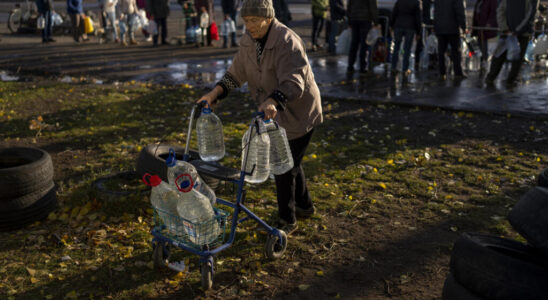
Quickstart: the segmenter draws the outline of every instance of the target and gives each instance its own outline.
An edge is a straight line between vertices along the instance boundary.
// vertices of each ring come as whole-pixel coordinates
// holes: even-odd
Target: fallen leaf
[[[30,276],[34,276],[36,274],[36,270],[32,269],[27,267],[26,269]]]
[[[323,277],[324,276],[324,272],[320,270],[321,271],[317,271],[316,274],[318,276]]]
[[[307,289],[311,286],[306,284],[301,284],[297,287],[302,291],[308,290]]]

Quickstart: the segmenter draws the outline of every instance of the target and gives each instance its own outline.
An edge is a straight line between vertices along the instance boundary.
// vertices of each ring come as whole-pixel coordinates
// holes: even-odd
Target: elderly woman
[[[230,90],[242,86],[246,81],[251,94],[258,106],[258,110],[265,113],[265,119],[274,119],[286,130],[294,162],[294,168],[284,174],[275,176],[279,214],[278,227],[290,235],[297,228],[296,217],[310,217],[315,211],[306,183],[305,176],[301,163],[315,127],[323,122],[320,93],[306,55],[304,43],[297,34],[274,18],[273,0],[245,0],[240,11],[248,32],[241,39],[239,50],[234,57],[233,62],[224,76],[211,91],[197,101],[206,101],[211,105],[218,99],[224,98]]]

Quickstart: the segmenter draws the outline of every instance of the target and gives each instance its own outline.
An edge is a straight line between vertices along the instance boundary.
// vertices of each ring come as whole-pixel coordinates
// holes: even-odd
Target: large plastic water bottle
[[[280,175],[285,173],[293,168],[294,163],[290,147],[288,141],[285,129],[277,124],[277,122],[271,120],[267,120],[264,122],[270,139],[270,170],[272,174],[276,175]]]
[[[193,188],[194,184],[190,174],[182,174],[174,180],[177,184],[177,187],[180,192],[181,198],[177,205],[177,213],[187,222],[183,222],[184,229],[187,234],[190,241],[195,244],[200,246],[212,243],[218,238],[221,232],[221,229],[215,217],[214,211],[207,197],[197,191]]]
[[[263,121],[259,119],[256,119],[254,125],[247,130],[242,139],[242,169],[251,174],[252,175],[246,175],[245,181],[251,183],[260,183],[266,181],[270,172],[270,139]]]
[[[143,177],[143,182],[147,185],[152,187],[150,198],[151,203],[160,219],[166,227],[169,233],[176,235],[181,232],[177,221],[178,219],[177,203],[181,200],[180,195],[174,187],[172,187],[167,183],[161,180],[159,176],[146,173]]]
[[[205,161],[217,161],[223,158],[225,154],[225,149],[222,124],[220,120],[211,110],[209,106],[203,108],[200,116],[198,117],[196,126],[199,154],[201,159]]]
[[[167,171],[167,176],[169,184],[173,186],[180,185],[181,183],[177,183],[176,180],[181,174],[190,174],[194,183],[194,189],[206,196],[209,200],[212,206],[214,206],[216,202],[216,197],[215,193],[205,182],[199,175],[195,167],[191,164],[185,161],[179,160],[176,159],[175,152],[173,149],[170,149],[168,158],[166,159]]]

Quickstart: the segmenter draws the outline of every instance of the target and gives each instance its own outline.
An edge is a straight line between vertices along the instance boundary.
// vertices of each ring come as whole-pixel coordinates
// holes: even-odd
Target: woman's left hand
[[[274,99],[270,98],[269,97],[266,101],[261,104],[258,110],[261,112],[264,112],[265,115],[264,119],[266,120],[270,119],[274,119],[277,113],[277,111],[276,107],[277,103]]]

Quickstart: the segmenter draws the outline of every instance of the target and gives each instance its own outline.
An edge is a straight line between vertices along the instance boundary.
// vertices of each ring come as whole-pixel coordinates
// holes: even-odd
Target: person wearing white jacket
[[[129,44],[137,44],[135,39],[134,34],[135,29],[133,28],[135,23],[135,19],[137,16],[138,8],[135,0],[121,0],[120,3],[121,14],[120,19],[120,39],[123,45],[127,47],[127,42],[124,35],[125,31],[127,31],[129,38]],[[127,30],[122,30],[126,28]]]
[[[202,6],[201,8],[200,21],[200,27],[202,31],[202,46],[205,46],[205,41],[207,38],[207,34],[208,28],[210,24],[210,20],[209,15],[207,11],[206,7]]]
[[[118,3],[118,0],[98,0],[100,8],[101,7],[105,22],[104,23],[105,29],[108,29],[112,34],[112,40],[117,42],[121,41],[118,39],[119,31],[116,25],[116,7]]]

